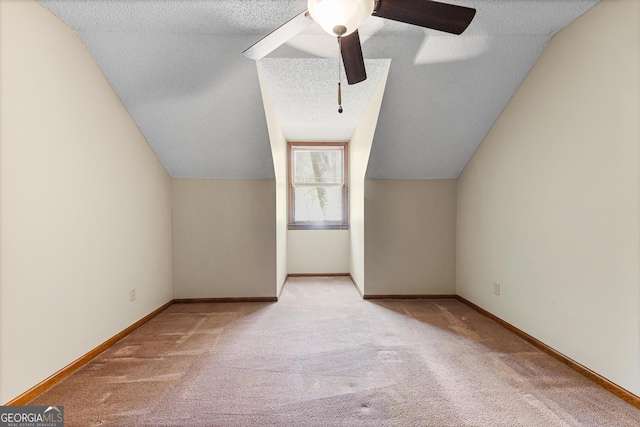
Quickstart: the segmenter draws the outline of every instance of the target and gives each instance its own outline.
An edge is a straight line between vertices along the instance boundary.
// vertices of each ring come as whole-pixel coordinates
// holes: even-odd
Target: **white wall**
[[[637,395],[640,395],[640,119],[640,3],[636,0],[604,0],[579,19],[555,35],[459,178],[458,191],[457,293]],[[493,295],[493,282],[501,282],[501,296]]]
[[[170,179],[112,89],[75,33],[37,3],[30,1],[1,1],[0,6],[0,391],[0,402],[7,402],[72,362],[171,299],[171,212]],[[137,300],[129,302],[129,289],[136,287]]]
[[[456,246],[456,180],[450,179],[434,180],[369,180],[365,181],[364,233],[366,295],[432,294],[455,294]]]
[[[273,159],[276,184],[276,272],[277,294],[279,296],[286,280],[288,271],[287,260],[288,193],[287,182],[288,146],[278,116],[267,89],[261,76],[258,67],[257,69],[269,135],[270,145]]]
[[[380,109],[389,72],[389,64],[388,64],[372,97],[359,122],[349,143],[349,180],[350,239],[350,274],[362,295],[365,291],[365,195],[365,176]]]
[[[176,298],[276,297],[276,189],[274,180],[172,179],[173,221],[173,294]]]
[[[288,274],[349,274],[349,230],[288,230]]]

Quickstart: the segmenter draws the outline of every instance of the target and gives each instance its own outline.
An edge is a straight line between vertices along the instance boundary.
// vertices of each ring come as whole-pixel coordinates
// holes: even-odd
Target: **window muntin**
[[[348,227],[347,204],[348,187],[347,182],[347,143],[289,143],[289,229],[336,229]]]

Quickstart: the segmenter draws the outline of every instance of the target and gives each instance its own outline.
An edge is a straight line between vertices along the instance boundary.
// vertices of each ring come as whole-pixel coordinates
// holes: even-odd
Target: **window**
[[[289,229],[348,229],[348,203],[347,166],[348,162],[347,143],[298,143],[290,142],[289,150]]]

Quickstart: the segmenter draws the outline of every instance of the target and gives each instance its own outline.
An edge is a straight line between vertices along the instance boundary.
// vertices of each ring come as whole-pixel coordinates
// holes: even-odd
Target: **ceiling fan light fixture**
[[[311,16],[325,31],[331,35],[338,36],[346,36],[354,32],[362,22],[372,15],[375,0],[308,0],[308,9]]]

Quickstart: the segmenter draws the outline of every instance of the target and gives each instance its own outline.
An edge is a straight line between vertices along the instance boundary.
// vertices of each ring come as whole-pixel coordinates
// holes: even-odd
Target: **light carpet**
[[[347,277],[290,278],[278,303],[175,304],[110,348],[75,373],[30,403],[40,405],[63,405],[68,426],[639,426],[640,411],[470,308],[456,300],[363,300]]]

